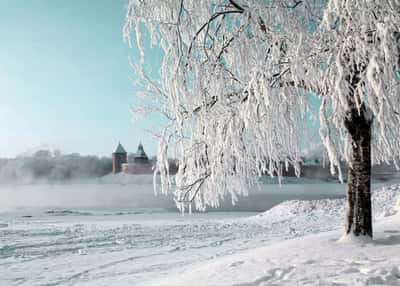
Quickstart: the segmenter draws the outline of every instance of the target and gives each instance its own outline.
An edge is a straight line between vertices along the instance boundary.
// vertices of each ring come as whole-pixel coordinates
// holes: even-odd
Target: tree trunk
[[[345,125],[351,137],[351,160],[348,171],[348,185],[347,198],[348,202],[346,220],[346,234],[352,234],[356,236],[368,236],[372,238],[373,234],[372,225],[371,192],[371,134],[372,118],[368,118],[366,110],[363,106],[360,110],[353,108],[349,113],[345,120]]]

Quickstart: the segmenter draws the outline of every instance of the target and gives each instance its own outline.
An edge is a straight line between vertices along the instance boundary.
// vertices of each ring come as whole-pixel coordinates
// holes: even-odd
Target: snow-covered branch
[[[244,195],[260,174],[278,175],[291,164],[299,172],[305,131],[314,97],[323,97],[320,113],[321,139],[328,151],[332,171],[341,174],[340,165],[343,160],[349,162],[349,147],[352,143],[344,121],[356,110],[373,118],[373,157],[376,162],[398,162],[400,154],[399,79],[400,4],[395,0],[381,1],[320,0],[298,1],[216,0],[199,1],[183,0],[147,1],[129,0],[124,36],[129,40],[135,30],[139,50],[144,52],[142,30],[149,34],[152,42],[162,48],[164,55],[158,88],[154,87],[155,81],[149,79],[149,88],[159,94],[163,94],[162,108],[174,121],[166,136],[172,136],[178,145],[179,165],[176,195],[178,201],[189,196],[188,189],[193,190],[196,207],[218,206],[220,200],[229,196],[234,203],[239,195]],[[169,140],[162,140],[161,144],[168,144]],[[168,150],[167,146],[161,146],[161,150]]]

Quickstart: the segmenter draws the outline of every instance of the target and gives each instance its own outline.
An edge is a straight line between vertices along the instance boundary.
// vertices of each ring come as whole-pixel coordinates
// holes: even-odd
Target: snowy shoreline
[[[367,279],[380,279],[386,282],[395,277],[397,260],[388,254],[382,259],[367,256],[369,265],[379,259],[378,265],[367,270],[353,263],[363,259],[363,251],[372,247],[374,255],[389,252],[386,244],[391,242],[390,251],[398,254],[397,244],[400,226],[394,224],[395,212],[394,205],[400,194],[399,185],[377,189],[373,193],[373,203],[376,231],[376,242],[384,244],[377,250],[375,244],[363,247],[345,259],[339,256],[348,252],[348,246],[341,247],[335,242],[341,236],[344,219],[344,199],[296,200],[286,201],[263,213],[220,212],[182,216],[175,212],[137,212],[117,209],[105,210],[82,210],[75,212],[42,209],[39,214],[31,217],[21,217],[20,212],[15,216],[0,216],[0,272],[5,274],[0,279],[0,285],[82,285],[87,286],[108,285],[269,285],[274,283],[280,285],[318,285],[317,280],[324,285],[365,285]],[[345,275],[339,268],[344,262],[349,273]],[[335,273],[345,279],[343,283],[333,277]],[[326,260],[331,252],[335,253],[334,260]],[[307,253],[312,249],[319,249],[320,253]],[[310,273],[316,266],[320,272]],[[288,248],[283,257],[281,250]],[[332,266],[325,265],[327,261],[332,262]],[[183,281],[193,281],[188,284]]]

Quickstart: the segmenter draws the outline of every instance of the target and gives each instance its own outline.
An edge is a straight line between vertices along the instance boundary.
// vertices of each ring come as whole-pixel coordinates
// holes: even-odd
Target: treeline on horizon
[[[75,180],[100,177],[108,174],[112,172],[112,159],[109,157],[100,157],[92,155],[84,156],[77,153],[69,154],[63,154],[59,151],[40,150],[31,155],[22,155],[15,158],[9,159],[0,158],[0,183],[16,182],[21,183],[29,183],[37,181],[62,181]]]

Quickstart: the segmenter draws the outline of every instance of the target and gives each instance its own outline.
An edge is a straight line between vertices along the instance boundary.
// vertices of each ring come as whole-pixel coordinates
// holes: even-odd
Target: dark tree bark
[[[348,185],[347,198],[348,202],[346,218],[346,234],[350,234],[368,236],[372,238],[373,234],[372,225],[371,194],[371,133],[372,119],[367,114],[364,105],[360,110],[353,108],[348,114],[345,120],[345,125],[351,137],[351,163],[348,170]]]

